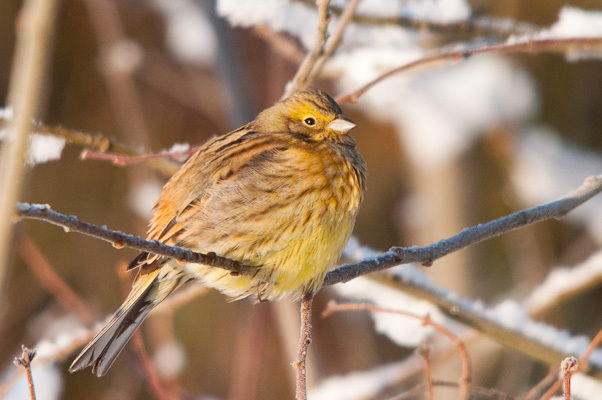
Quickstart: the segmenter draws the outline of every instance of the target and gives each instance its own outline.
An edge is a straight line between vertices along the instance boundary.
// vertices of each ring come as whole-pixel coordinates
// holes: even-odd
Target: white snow
[[[533,289],[530,295],[524,302],[525,307],[529,310],[535,311],[554,303],[566,295],[568,295],[577,288],[586,286],[591,282],[600,282],[602,279],[602,250],[600,250],[588,258],[585,262],[570,268],[566,267],[558,267],[552,270],[541,284]]]
[[[199,2],[192,0],[154,0],[150,3],[163,14],[166,22],[166,35],[165,39],[167,46],[172,53],[182,62],[198,64],[213,64],[215,60],[216,56],[217,43],[212,25],[202,6]]]
[[[536,37],[538,39],[556,39],[579,38],[602,38],[602,11],[593,11],[583,10],[575,7],[565,6],[561,10],[557,21],[550,28],[542,30]],[[599,45],[596,47],[585,47],[577,45],[568,47],[566,54],[566,58],[570,61],[578,61],[588,59],[602,59],[602,49]]]
[[[364,94],[360,100],[362,108],[378,119],[383,119],[395,123],[403,140],[407,154],[415,165],[425,169],[442,167],[468,149],[480,135],[487,133],[487,129],[500,124],[515,124],[526,120],[532,116],[536,109],[535,88],[530,78],[523,70],[518,69],[502,57],[491,55],[481,55],[452,66],[432,71],[407,73],[390,78],[384,83],[377,85]],[[348,92],[357,88],[371,79],[372,75],[358,73],[355,68],[342,71],[339,87],[341,91]],[[370,63],[372,58],[368,58],[363,62]]]
[[[564,141],[550,128],[536,126],[525,130],[521,135],[515,149],[512,179],[520,199],[528,206],[533,206],[546,203],[560,198],[581,185],[588,176],[596,176],[602,173],[602,155],[594,152],[583,149]],[[569,213],[564,220],[584,226],[598,243],[602,244],[602,196],[596,196]]]
[[[34,383],[34,387],[37,400],[53,400],[60,399],[63,389],[64,383],[61,370],[60,365],[55,363],[39,366],[34,358],[32,365],[32,378]],[[15,384],[11,388],[3,399],[6,400],[17,400],[30,399],[30,395],[28,383],[26,375],[23,370]],[[13,368],[23,368],[15,366]]]
[[[37,133],[30,134],[29,145],[27,156],[27,163],[30,165],[35,165],[51,161],[59,160],[66,143],[65,139],[63,138]]]
[[[586,37],[602,37],[602,11],[589,11],[569,6],[565,6],[560,11],[558,20],[547,30],[542,31],[541,36],[548,38],[563,38]]]
[[[170,380],[180,376],[183,372],[186,365],[186,353],[183,347],[180,343],[174,341],[170,341],[157,348],[153,355],[153,364],[156,370],[163,379]]]
[[[599,400],[602,392],[602,383],[601,381],[590,376],[586,375],[582,373],[578,373],[571,376],[571,397],[575,399],[586,400]]]
[[[309,389],[308,398],[314,400],[361,400],[373,397],[399,377],[403,369],[403,365],[399,363],[392,363],[377,367],[369,371],[352,373],[340,376],[332,376],[324,380],[317,386]]]
[[[377,306],[397,310],[403,310],[421,316],[428,316],[434,321],[441,324],[445,324],[447,320],[435,306],[428,302],[419,300],[400,291],[393,289],[364,277],[360,277],[346,283],[333,286],[338,294],[352,301],[368,302]],[[425,325],[418,319],[391,313],[381,312],[369,313],[374,320],[376,331],[385,335],[398,345],[408,347],[416,347],[433,332],[433,328]],[[404,266],[400,268],[412,268],[412,266]]]
[[[153,208],[161,193],[163,185],[158,180],[152,179],[147,179],[147,180],[136,182],[130,190],[128,196],[128,202],[130,207],[136,214],[142,218],[149,219],[153,213]]]

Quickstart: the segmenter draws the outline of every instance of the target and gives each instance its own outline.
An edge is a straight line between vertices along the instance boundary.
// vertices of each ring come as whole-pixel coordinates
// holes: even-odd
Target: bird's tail
[[[98,376],[104,376],[115,360],[149,312],[172,292],[184,283],[181,278],[169,279],[160,279],[161,270],[169,266],[165,265],[147,274],[140,274],[134,282],[130,293],[125,301],[100,331],[81,352],[71,365],[68,371],[73,372],[92,366],[92,372]]]

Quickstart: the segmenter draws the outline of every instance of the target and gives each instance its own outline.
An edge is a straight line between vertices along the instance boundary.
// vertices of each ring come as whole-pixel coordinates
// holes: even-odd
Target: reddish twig
[[[170,397],[159,376],[153,365],[152,361],[147,352],[140,332],[138,329],[132,337],[132,344],[138,357],[141,366],[150,388],[159,400],[169,400]]]
[[[430,349],[427,343],[423,342],[417,351],[422,358],[424,362],[424,367],[426,382],[426,394],[425,396],[426,400],[434,400],[433,391],[433,385],[431,368],[430,363]]]
[[[588,363],[588,359],[593,351],[596,349],[602,340],[602,330],[600,330],[592,340],[583,355],[577,359],[577,368],[570,373],[585,371],[589,368]],[[563,385],[563,382],[566,386],[566,377],[563,379],[557,379],[555,383],[549,388],[541,398],[540,400],[549,400],[554,394],[558,392]],[[570,382],[569,384],[569,390],[570,388]]]
[[[300,335],[297,359],[293,364],[295,370],[296,382],[296,400],[307,400],[306,369],[306,361],[308,349],[311,342],[311,333],[312,327],[311,323],[313,294],[307,293],[302,296],[300,312],[301,320]]]
[[[36,398],[33,379],[31,369],[31,364],[36,354],[36,350],[34,349],[32,350],[22,345],[22,357],[16,357],[13,362],[16,365],[21,366],[25,369],[28,381],[30,396],[30,400],[35,400]]]
[[[578,361],[575,357],[567,357],[562,361],[561,366],[561,371],[563,372],[564,390],[564,396],[565,400],[572,400],[570,395],[571,391],[570,387],[572,374],[579,371],[579,366]]]
[[[576,44],[580,45],[584,47],[602,45],[602,38],[564,38],[562,39],[532,39],[519,42],[504,43],[473,48],[467,48],[460,50],[455,50],[440,52],[431,55],[398,67],[380,76],[354,91],[346,95],[336,98],[337,103],[341,104],[348,101],[356,103],[360,96],[377,84],[398,73],[404,72],[431,64],[449,61],[458,62],[476,54],[485,53],[532,53],[548,51],[563,50]]]
[[[80,155],[80,159],[84,160],[88,159],[99,160],[106,160],[115,165],[124,166],[135,164],[154,159],[166,159],[170,158],[176,160],[192,155],[198,150],[199,146],[194,146],[185,151],[174,152],[170,151],[161,151],[157,153],[152,153],[137,155],[123,155],[84,149]]]
[[[342,311],[358,311],[381,312],[396,314],[420,320],[425,325],[429,325],[452,341],[459,351],[462,359],[462,376],[459,384],[461,395],[461,399],[467,400],[469,395],[471,375],[470,370],[470,361],[466,347],[459,337],[443,326],[431,320],[429,316],[423,316],[402,310],[397,310],[380,307],[368,304],[357,303],[337,304],[331,301],[322,314],[325,317],[335,312]]]
[[[550,366],[550,370],[548,374],[539,382],[532,388],[530,389],[524,397],[524,400],[530,400],[535,399],[538,394],[546,387],[552,384],[557,380],[558,372],[556,366]]]
[[[164,386],[145,347],[140,330],[136,330],[132,338],[132,344],[150,388],[159,400],[169,400],[170,398],[167,390]],[[123,296],[126,298],[131,288],[131,284],[128,278],[130,275],[125,273],[126,270],[125,265],[120,265],[117,269],[117,273],[120,279],[122,288]]]
[[[269,44],[279,55],[288,60],[295,65],[299,65],[303,62],[305,55],[298,45],[292,40],[274,31],[266,26],[261,25],[252,27],[252,31],[258,36]]]
[[[18,246],[21,256],[29,266],[37,280],[47,291],[54,295],[59,302],[66,310],[70,310],[80,317],[86,325],[92,325],[97,319],[95,315],[79,297],[65,282],[56,272],[30,237],[21,232],[18,242]]]

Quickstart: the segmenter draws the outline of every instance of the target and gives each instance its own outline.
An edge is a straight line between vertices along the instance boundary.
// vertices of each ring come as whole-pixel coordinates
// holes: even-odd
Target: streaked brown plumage
[[[188,248],[204,253],[211,252],[251,265],[261,266],[255,276],[233,276],[227,271],[199,264],[180,265],[174,260],[142,252],[130,265],[129,269],[140,268],[131,293],[98,335],[86,346],[70,368],[71,373],[92,365],[92,371],[99,376],[104,375],[136,329],[151,309],[188,280],[197,280],[235,299],[256,295],[261,300],[272,300],[288,294],[298,297],[305,292],[314,292],[318,290],[328,269],[337,261],[351,233],[365,189],[365,163],[355,148],[355,141],[346,133],[356,125],[342,117],[340,107],[327,95],[314,89],[304,89],[260,113],[254,121],[225,135],[212,139],[201,147],[166,184],[155,207],[155,213],[150,223],[148,239]]]

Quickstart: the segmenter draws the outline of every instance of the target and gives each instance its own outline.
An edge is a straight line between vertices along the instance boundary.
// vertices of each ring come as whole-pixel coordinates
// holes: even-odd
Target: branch
[[[374,258],[367,259],[355,264],[348,264],[331,271],[326,275],[323,286],[327,286],[348,281],[360,276],[390,268],[399,264],[414,263],[419,263],[425,266],[430,266],[436,260],[448,254],[466,247],[508,232],[517,228],[552,218],[559,219],[575,208],[596,195],[602,192],[602,174],[585,180],[582,186],[557,201],[520,211],[493,221],[465,229],[455,236],[424,247],[413,246],[408,248],[394,247],[388,251]]]
[[[128,156],[134,157],[143,156],[145,161],[148,166],[167,176],[173,175],[178,169],[180,164],[169,160],[165,157],[146,157],[147,153],[138,147],[127,145],[111,138],[100,135],[94,135],[80,131],[59,126],[50,127],[41,123],[37,123],[30,129],[36,133],[65,139],[67,143],[99,151],[96,152],[85,150],[80,157],[83,159],[95,158],[102,159],[114,157],[118,158],[123,157],[127,159]],[[9,121],[0,118],[0,128],[7,126]],[[98,154],[102,154],[107,153],[109,156],[90,157],[89,153]]]
[[[329,20],[328,8],[329,4],[329,0],[316,0],[319,17],[318,32],[313,49],[309,52],[298,69],[283,97],[284,98],[288,97],[297,90],[306,86],[310,83],[309,78],[318,60],[324,53],[324,49],[327,38],[327,31]]]
[[[218,256],[212,252],[205,254],[194,252],[188,249],[167,245],[157,241],[148,241],[144,239],[81,221],[74,216],[67,216],[54,211],[47,205],[17,203],[17,213],[21,218],[42,220],[63,227],[67,232],[72,231],[81,233],[110,242],[117,248],[129,247],[141,251],[146,251],[166,257],[176,259],[180,263],[188,262],[207,265],[227,270],[236,275],[245,275],[250,276],[256,273],[258,266],[249,266],[230,259]]]
[[[297,359],[293,364],[293,368],[295,369],[296,391],[296,400],[307,400],[307,387],[306,382],[307,378],[306,367],[306,362],[309,345],[311,344],[312,336],[312,323],[311,325],[313,294],[311,293],[305,293],[302,298],[300,308],[300,314],[301,320]]]
[[[340,16],[339,23],[335,32],[329,40],[327,45],[321,55],[317,60],[307,80],[308,84],[311,84],[321,72],[325,64],[328,60],[335,52],[339,46],[342,40],[344,32],[351,20],[356,10],[360,0],[350,0],[345,9]]]
[[[177,151],[165,150],[155,153],[149,153],[137,155],[122,155],[111,153],[94,151],[86,149],[80,154],[80,159],[85,160],[89,159],[110,161],[112,164],[120,166],[126,166],[136,164],[150,160],[165,159],[174,159],[187,158],[198,150],[199,146],[189,147],[186,151],[175,150]]]
[[[27,148],[29,135],[31,127],[30,122],[36,116],[41,100],[41,93],[44,86],[44,77],[56,14],[57,5],[58,1],[30,0],[24,2],[17,26],[17,40],[13,66],[10,80],[9,101],[14,110],[14,117],[9,124],[9,134],[2,147],[2,153],[0,157],[0,181],[2,185],[0,189],[0,297],[4,286],[4,279],[7,272],[13,226],[10,221],[15,203],[20,196],[22,182],[24,174],[24,159]]]
[[[368,311],[372,313],[380,312],[400,315],[419,320],[425,325],[431,326],[440,333],[448,338],[457,348],[460,353],[462,361],[462,376],[459,383],[460,391],[460,398],[466,400],[469,398],[471,375],[470,359],[465,345],[459,337],[448,329],[432,320],[428,315],[424,316],[402,310],[393,309],[380,307],[364,303],[354,303],[338,304],[332,301],[327,304],[326,309],[322,312],[322,316],[326,317],[334,312],[347,311]]]
[[[487,16],[473,16],[466,20],[455,22],[441,22],[424,20],[418,19],[412,16],[383,16],[360,14],[355,14],[352,19],[353,22],[364,25],[391,25],[421,31],[427,31],[439,34],[461,34],[473,36],[492,36],[505,37],[510,35],[525,34],[532,33],[538,30],[537,26],[532,24],[518,21],[508,18],[498,18]],[[332,6],[328,8],[332,14],[338,16],[344,13],[344,9],[336,6]],[[310,7],[314,5],[313,0],[295,0]]]
[[[602,45],[602,37],[595,38],[570,38],[548,39],[533,39],[516,42],[517,41],[478,47],[439,52],[401,66],[394,69],[380,76],[354,91],[346,95],[336,98],[337,103],[341,104],[345,102],[357,102],[358,98],[375,85],[398,73],[412,70],[427,65],[449,61],[458,62],[476,54],[485,53],[526,53],[549,52],[562,52],[577,45],[585,47],[598,46]]]
[[[30,399],[35,400],[36,398],[33,379],[31,369],[31,364],[36,354],[36,349],[32,350],[22,345],[22,357],[16,357],[13,362],[16,365],[21,366],[25,369],[28,381],[29,390],[30,394]]]

